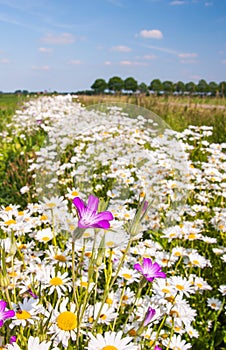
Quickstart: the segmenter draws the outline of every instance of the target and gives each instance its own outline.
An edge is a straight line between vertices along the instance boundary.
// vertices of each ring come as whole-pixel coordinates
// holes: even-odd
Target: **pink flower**
[[[90,195],[88,199],[87,205],[78,197],[73,198],[73,203],[76,207],[79,218],[78,225],[79,228],[84,229],[91,227],[96,228],[100,228],[107,229],[111,226],[110,225],[109,221],[114,219],[114,218],[111,212],[107,211],[97,213],[99,200],[96,196]]]
[[[149,258],[143,258],[143,266],[139,264],[140,263],[134,265],[134,269],[135,269],[142,273],[146,280],[150,281],[151,283],[154,279],[155,278],[166,278],[166,274],[165,273],[161,271],[161,268],[159,264],[155,262],[156,263],[152,264],[152,260]]]
[[[9,318],[11,318],[15,316],[15,312],[12,310],[5,311],[5,309],[7,304],[4,300],[0,300],[0,327],[2,327],[4,323],[5,320]]]

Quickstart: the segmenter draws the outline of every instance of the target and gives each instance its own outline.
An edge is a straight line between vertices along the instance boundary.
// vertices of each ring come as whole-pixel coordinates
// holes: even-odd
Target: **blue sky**
[[[97,78],[102,78],[106,80],[113,76],[119,76],[124,79],[130,76],[134,77],[139,83],[144,82],[148,85],[154,79],[189,82],[193,80],[196,84],[200,79],[218,82],[226,80],[226,0],[67,0],[0,0],[0,91],[14,91],[18,89],[26,89],[30,91],[74,91],[88,89]]]

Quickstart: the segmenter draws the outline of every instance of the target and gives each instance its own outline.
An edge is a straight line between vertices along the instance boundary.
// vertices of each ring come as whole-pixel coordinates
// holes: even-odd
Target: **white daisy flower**
[[[32,324],[36,323],[34,322],[39,319],[37,315],[37,313],[41,312],[41,308],[37,306],[38,302],[38,300],[37,299],[29,298],[31,299],[25,298],[22,303],[20,302],[17,304],[13,304],[13,308],[15,311],[15,315],[10,324],[9,327],[12,328],[15,326],[20,325],[23,327],[27,326],[28,323]]]
[[[119,333],[113,332],[107,332],[103,335],[99,334],[97,334],[95,338],[91,333],[89,333],[90,341],[88,344],[88,350],[138,350],[138,346],[134,345],[136,344],[131,343],[132,338],[130,337],[126,337],[122,338],[122,331],[117,332]]]
[[[78,323],[76,307],[75,303],[68,303],[68,298],[65,298],[61,304],[57,303],[56,307],[53,309],[51,305],[48,306],[49,312],[46,312],[46,317],[49,321],[51,325],[47,333],[52,334],[51,340],[53,340],[53,345],[58,347],[58,344],[62,343],[63,347],[67,349],[69,340],[76,341],[77,333],[77,325]],[[59,305],[59,310],[58,308]]]
[[[43,289],[49,289],[48,294],[49,295],[53,294],[56,289],[59,298],[61,298],[64,293],[68,290],[70,292],[72,288],[72,284],[67,272],[63,273],[62,275],[60,271],[57,272],[57,274],[53,268],[46,268],[43,273],[39,276],[39,278],[42,284],[41,287]]]

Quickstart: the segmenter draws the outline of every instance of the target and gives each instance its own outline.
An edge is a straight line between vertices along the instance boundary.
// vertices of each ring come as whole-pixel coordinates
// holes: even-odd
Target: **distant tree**
[[[120,77],[116,76],[115,76],[111,78],[110,78],[108,82],[108,89],[111,91],[117,92],[121,92],[124,87],[124,82]]]
[[[195,92],[196,90],[196,84],[193,82],[189,82],[185,84],[185,91],[189,92],[189,94],[191,94]]]
[[[129,77],[125,79],[124,82],[124,88],[126,91],[130,91],[135,92],[137,90],[138,86],[138,82],[132,77]]]
[[[174,85],[172,81],[164,81],[162,84],[162,85],[164,92],[169,93],[167,94],[171,94],[174,90]]]
[[[148,91],[148,86],[143,82],[138,85],[138,89],[140,92],[141,93],[146,93],[147,95]]]
[[[225,97],[226,95],[226,81],[223,81],[219,83],[219,90],[222,97]]]
[[[103,92],[107,89],[108,85],[104,79],[100,78],[101,79],[96,79],[94,83],[92,84],[91,89],[92,89],[96,92],[95,93],[101,94],[99,93],[105,93]]]
[[[175,91],[179,93],[183,93],[185,90],[185,83],[181,81],[179,81],[175,83],[174,86]]]
[[[158,94],[161,90],[163,90],[162,82],[158,79],[153,79],[155,80],[151,80],[153,81],[151,82],[149,87],[150,89],[151,90]]]
[[[196,88],[197,92],[201,93],[205,93],[204,94],[208,92],[208,82],[207,84],[206,80],[202,79],[200,80],[199,81]]]
[[[208,88],[209,92],[213,95],[215,96],[218,95],[219,91],[219,86],[216,82],[212,81],[210,83],[209,81]]]

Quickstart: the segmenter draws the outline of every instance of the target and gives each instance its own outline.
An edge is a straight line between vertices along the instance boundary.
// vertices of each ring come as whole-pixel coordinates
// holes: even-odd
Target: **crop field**
[[[152,96],[99,96],[47,95],[27,97],[2,94],[0,98],[0,230],[0,349],[19,350],[73,350],[188,350],[223,350],[226,346],[225,297],[226,229],[226,108],[225,99]]]

